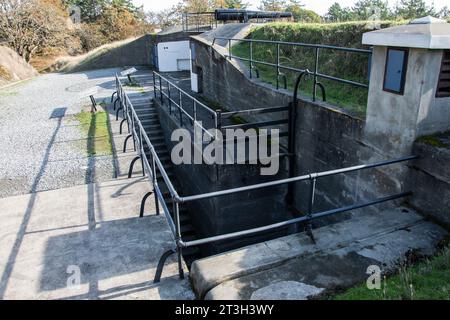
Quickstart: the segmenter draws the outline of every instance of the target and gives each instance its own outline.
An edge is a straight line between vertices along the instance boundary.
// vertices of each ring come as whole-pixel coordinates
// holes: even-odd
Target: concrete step
[[[161,125],[158,123],[145,123],[147,124],[143,124],[143,126],[146,132],[148,131],[155,130],[162,130]]]
[[[156,109],[152,108],[147,109],[149,110],[141,111],[136,111],[137,115],[138,115],[139,119],[143,119],[157,117],[158,115],[156,111]]]
[[[150,125],[153,124],[159,124],[159,119],[157,118],[148,118],[141,120],[141,122],[145,129],[145,125],[150,124]]]
[[[288,296],[294,299],[305,299],[337,286],[345,288],[367,280],[367,268],[372,265],[377,265],[385,272],[395,271],[398,261],[403,261],[408,252],[414,252],[420,255],[428,256],[434,253],[438,243],[448,236],[448,232],[440,227],[426,220],[411,209],[401,207],[385,210],[375,214],[362,210],[356,211],[351,219],[333,225],[329,225],[313,230],[316,243],[312,243],[308,235],[304,232],[250,246],[196,261],[192,264],[191,277],[194,288],[198,296],[208,299],[277,299],[281,296]]]

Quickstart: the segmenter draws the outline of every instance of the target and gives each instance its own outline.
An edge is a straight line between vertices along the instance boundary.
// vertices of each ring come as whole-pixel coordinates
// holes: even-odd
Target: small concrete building
[[[365,33],[363,37],[363,44],[373,46],[373,53],[365,132],[368,143],[382,151],[393,155],[406,154],[410,152],[413,143],[418,137],[450,130],[450,24],[445,21],[430,17],[413,20],[410,24]]]

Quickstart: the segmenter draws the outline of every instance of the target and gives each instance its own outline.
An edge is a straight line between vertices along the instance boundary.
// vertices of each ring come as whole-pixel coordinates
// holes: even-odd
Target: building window
[[[404,91],[406,76],[408,60],[408,49],[396,48],[388,48],[386,60],[385,72],[384,79],[383,90],[389,92],[397,94],[403,95]]]
[[[450,50],[445,50],[443,55],[441,69],[436,93],[436,97],[450,97]]]

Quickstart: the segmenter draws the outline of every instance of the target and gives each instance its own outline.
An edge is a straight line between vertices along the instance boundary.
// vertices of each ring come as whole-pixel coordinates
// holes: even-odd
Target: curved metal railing
[[[417,159],[417,156],[407,156],[401,158],[321,172],[273,181],[202,194],[187,196],[180,196],[175,188],[162,163],[137,114],[129,97],[125,92],[118,76],[116,74],[117,97],[124,112],[125,121],[127,121],[129,130],[135,142],[136,149],[143,164],[143,170],[153,187],[158,215],[159,215],[159,204],[161,204],[167,221],[172,232],[175,248],[162,255],[155,277],[155,282],[159,282],[161,277],[163,265],[168,256],[173,253],[177,253],[180,278],[184,278],[182,264],[182,252],[183,248],[201,245],[232,239],[243,236],[250,235],[281,228],[292,224],[305,223],[310,224],[313,220],[332,215],[406,197],[412,194],[411,190],[387,196],[370,201],[351,205],[322,212],[314,212],[314,202],[316,190],[316,183],[318,179],[353,172],[392,165]],[[310,181],[309,208],[306,216],[296,218],[256,228],[189,241],[183,241],[181,233],[180,220],[180,205],[195,201],[207,199],[282,185],[286,185],[303,181]],[[160,188],[156,170],[160,172],[164,182],[167,186],[172,199],[173,209],[173,218],[168,208]],[[149,150],[150,162],[146,155],[145,145]]]

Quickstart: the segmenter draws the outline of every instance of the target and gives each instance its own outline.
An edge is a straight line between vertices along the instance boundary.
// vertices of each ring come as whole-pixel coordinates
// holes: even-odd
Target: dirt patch
[[[4,66],[0,65],[0,77],[8,81],[10,81],[12,78],[12,76],[8,70]]]
[[[14,82],[30,78],[35,76],[38,74],[36,70],[14,51],[8,47],[0,46],[0,87],[8,84]]]

